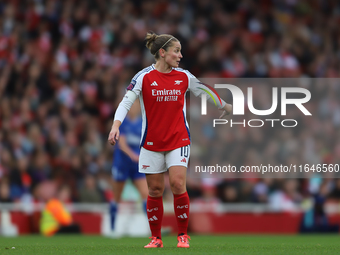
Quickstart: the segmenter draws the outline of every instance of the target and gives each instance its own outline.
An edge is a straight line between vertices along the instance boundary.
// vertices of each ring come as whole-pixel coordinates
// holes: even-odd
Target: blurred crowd
[[[180,65],[198,77],[273,77],[287,77],[338,78],[340,73],[340,3],[336,0],[230,0],[226,1],[210,0],[149,1],[127,0],[5,0],[0,2],[0,202],[28,200],[46,201],[56,190],[60,184],[67,184],[71,190],[70,202],[103,202],[112,200],[111,168],[114,148],[106,142],[115,110],[131,79],[138,71],[154,62],[153,57],[145,47],[144,37],[149,30],[159,34],[172,34],[181,41],[183,58]],[[315,87],[316,93],[320,96],[316,106],[321,116],[308,125],[312,128],[307,133],[300,131],[298,140],[293,132],[286,133],[269,145],[263,134],[246,133],[241,144],[235,144],[230,140],[234,160],[250,160],[265,149],[271,157],[281,142],[290,153],[310,148],[307,154],[321,162],[340,162],[340,102],[340,85],[326,88]],[[312,179],[288,180],[260,179],[249,181],[244,179],[232,180],[194,180],[188,179],[188,191],[193,199],[209,199],[225,202],[243,202],[266,203],[289,200],[292,206],[300,203],[306,194],[320,194],[321,187],[326,187],[322,193],[340,200],[340,182],[335,180]],[[300,144],[302,137],[305,144]]]

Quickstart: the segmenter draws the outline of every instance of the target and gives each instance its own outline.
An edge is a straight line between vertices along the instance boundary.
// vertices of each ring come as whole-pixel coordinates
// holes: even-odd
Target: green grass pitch
[[[114,239],[98,236],[57,236],[49,238],[38,236],[25,236],[9,238],[0,237],[0,254],[42,255],[77,254],[81,255],[94,254],[98,255],[131,254],[202,254],[272,254],[309,254],[340,254],[340,236],[336,235],[323,235],[291,235],[287,236],[281,235],[243,235],[201,236],[195,235],[191,236],[190,249],[176,248],[177,241],[175,236],[167,236],[163,238],[164,248],[150,249],[144,249],[143,246],[150,240],[146,238],[126,238]]]

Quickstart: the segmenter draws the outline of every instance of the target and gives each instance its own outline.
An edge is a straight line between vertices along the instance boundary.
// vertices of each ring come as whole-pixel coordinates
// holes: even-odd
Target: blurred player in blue
[[[128,113],[120,128],[120,137],[117,148],[114,153],[112,172],[114,183],[114,201],[110,205],[111,229],[114,230],[115,226],[115,220],[118,209],[118,205],[121,200],[121,196],[127,179],[131,179],[140,194],[143,201],[143,208],[146,213],[146,202],[148,195],[148,190],[144,173],[139,173],[138,168],[138,164],[140,149],[140,144],[142,124],[142,120],[139,102],[136,101],[132,106],[131,110]]]

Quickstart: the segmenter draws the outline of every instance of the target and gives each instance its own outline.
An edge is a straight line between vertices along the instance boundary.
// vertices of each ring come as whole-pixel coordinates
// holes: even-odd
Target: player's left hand
[[[221,110],[223,110],[223,111],[220,117],[219,117],[220,119],[224,117],[225,116],[230,114],[232,110],[232,105],[227,103],[226,104]]]

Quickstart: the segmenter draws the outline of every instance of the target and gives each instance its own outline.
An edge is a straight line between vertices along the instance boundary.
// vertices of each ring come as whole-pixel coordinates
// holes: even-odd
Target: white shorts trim
[[[187,167],[188,165],[190,154],[190,145],[182,147],[169,151],[162,152],[146,150],[143,146],[141,149],[139,159],[139,173],[153,174],[166,172],[171,166],[182,166]]]

